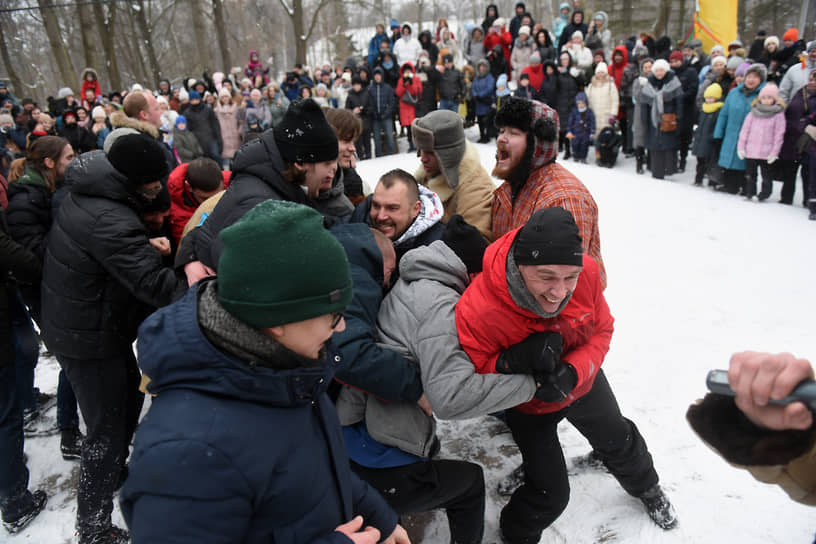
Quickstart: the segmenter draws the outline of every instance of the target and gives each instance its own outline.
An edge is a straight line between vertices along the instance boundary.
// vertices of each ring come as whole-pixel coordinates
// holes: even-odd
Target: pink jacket
[[[755,116],[752,111],[745,118],[739,135],[738,150],[743,151],[746,158],[766,160],[770,157],[779,157],[784,137],[786,122],[784,112],[780,112],[770,117],[762,118]]]

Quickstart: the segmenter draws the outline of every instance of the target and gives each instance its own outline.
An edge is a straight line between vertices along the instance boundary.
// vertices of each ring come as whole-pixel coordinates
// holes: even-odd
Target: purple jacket
[[[780,157],[785,160],[799,160],[801,157],[796,153],[795,146],[797,140],[804,130],[808,123],[807,119],[808,115],[816,111],[816,94],[807,96],[807,108],[805,108],[805,102],[802,90],[794,94],[789,105],[785,111],[786,125],[786,129],[784,137],[784,141]]]
[[[737,149],[744,151],[745,157],[749,159],[758,159],[765,160],[771,157],[779,157],[783,142],[786,124],[784,111],[781,111],[771,117],[758,117],[752,112],[745,117],[739,136]]]

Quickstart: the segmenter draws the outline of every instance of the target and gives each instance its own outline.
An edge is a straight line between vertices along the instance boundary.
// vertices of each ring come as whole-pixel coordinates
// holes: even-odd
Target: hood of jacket
[[[585,18],[584,11],[581,9],[576,9],[570,18],[570,22],[572,25],[587,24]],[[577,23],[575,20],[576,15],[577,15],[581,13],[582,17],[581,23]]]
[[[148,134],[154,138],[158,138],[159,134],[158,128],[153,125],[143,121],[129,117],[122,111],[117,111],[110,115],[111,126],[115,129],[118,128],[129,128]]]
[[[88,67],[83,70],[83,71],[81,75],[81,79],[84,83],[88,74],[92,74],[95,81],[98,81],[98,75],[96,71],[92,68]],[[84,96],[81,98],[84,99]]]
[[[284,180],[283,173],[286,168],[276,144],[272,130],[267,130],[257,138],[240,147],[233,159],[231,179],[235,179],[243,173],[260,179],[281,191],[286,199],[298,202],[303,202],[302,190],[297,186]],[[302,192],[299,196],[292,195],[298,191]]]
[[[363,223],[349,223],[333,226],[330,231],[345,249],[350,266],[360,268],[380,285],[384,284],[384,270],[382,254],[367,224]]]
[[[130,183],[127,178],[115,169],[108,160],[104,152],[100,150],[95,150],[80,155],[67,167],[65,175],[65,183],[70,189],[71,193],[87,196],[104,198],[120,202],[137,211],[141,210],[148,202],[135,192],[135,186]]]
[[[602,22],[604,30],[605,29],[607,28],[608,20],[608,15],[603,11],[596,11],[593,15],[593,19],[600,18]]]
[[[620,45],[615,47],[611,61],[615,66],[621,67],[625,67],[628,63],[628,51],[625,45]],[[615,53],[619,52],[622,54],[622,61],[619,63],[615,62]]]
[[[404,72],[406,67],[410,68],[411,72],[415,74],[416,74],[416,70],[412,62],[406,62],[401,65],[400,70],[400,74],[401,76]]]
[[[421,246],[405,253],[399,263],[400,279],[409,282],[421,280],[431,280],[442,284],[455,290],[460,294],[464,291],[469,282],[468,272],[464,264],[454,251],[441,240],[437,240],[428,246]]]
[[[268,361],[282,360],[281,369],[253,364],[219,350],[208,340],[199,323],[198,315],[200,295],[214,280],[206,280],[189,289],[182,299],[152,314],[140,325],[137,346],[141,369],[150,380],[147,389],[152,394],[161,396],[162,392],[174,389],[193,390],[238,400],[283,407],[307,404],[322,391],[333,376],[333,364],[328,361],[319,366],[309,367],[283,368],[297,356],[279,344],[280,352],[269,354]]]

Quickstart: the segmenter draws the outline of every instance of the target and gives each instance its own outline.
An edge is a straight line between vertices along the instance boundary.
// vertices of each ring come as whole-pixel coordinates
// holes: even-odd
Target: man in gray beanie
[[[446,110],[437,110],[413,121],[411,134],[422,164],[415,174],[417,182],[429,188],[439,196],[444,206],[444,215],[443,220],[446,224],[454,214],[460,214],[468,224],[475,226],[486,240],[492,241],[491,220],[491,205],[495,186],[488,174],[481,164],[478,153],[474,145],[466,140],[462,120],[457,113]]]
[[[785,74],[779,86],[779,97],[788,105],[793,94],[800,89],[807,83],[810,73],[816,69],[816,39],[807,43],[805,64],[797,63],[790,68]]]

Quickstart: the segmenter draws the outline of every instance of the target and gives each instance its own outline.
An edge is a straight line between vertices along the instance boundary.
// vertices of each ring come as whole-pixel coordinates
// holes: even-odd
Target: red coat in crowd
[[[485,254],[483,270],[465,291],[456,307],[456,323],[460,342],[479,374],[496,373],[495,364],[500,353],[536,332],[555,331],[563,336],[564,346],[562,360],[575,368],[577,375],[577,385],[563,402],[548,403],[535,399],[519,406],[517,410],[531,414],[543,414],[559,411],[590,391],[610,345],[614,322],[603,294],[598,266],[592,258],[584,253],[583,268],[571,298],[560,314],[552,318],[543,318],[518,306],[509,293],[506,276],[507,256],[520,228],[508,233],[489,246]]]
[[[190,218],[195,212],[199,205],[190,193],[186,184],[188,163],[184,163],[176,167],[170,174],[168,178],[168,189],[171,200],[171,206],[169,220],[172,235],[177,245],[180,240],[185,227]],[[228,188],[231,171],[223,171],[224,189]]]
[[[523,69],[521,73],[529,75],[530,85],[537,91],[539,91],[545,79],[544,68],[543,64],[540,63],[535,65],[530,65]]]
[[[411,126],[415,118],[416,104],[409,104],[402,99],[406,92],[410,93],[416,100],[417,102],[421,99],[423,90],[421,81],[418,77],[413,77],[407,86],[404,82],[404,77],[400,77],[396,87],[395,93],[399,100],[399,114],[401,126]],[[406,61],[401,68],[401,75],[404,74],[406,68],[410,68],[411,72],[415,75],[415,69],[412,63]]]
[[[611,62],[608,66],[608,73],[613,78],[618,91],[620,91],[622,77],[625,69],[628,64],[628,53],[625,45],[620,45],[615,48]],[[621,53],[623,57],[621,63],[616,63],[614,60],[617,52]]]
[[[484,51],[487,52],[492,50],[494,46],[498,44],[502,46],[503,52],[509,67],[510,65],[512,37],[509,31],[503,30],[498,33],[488,32],[488,33],[484,40]]]

